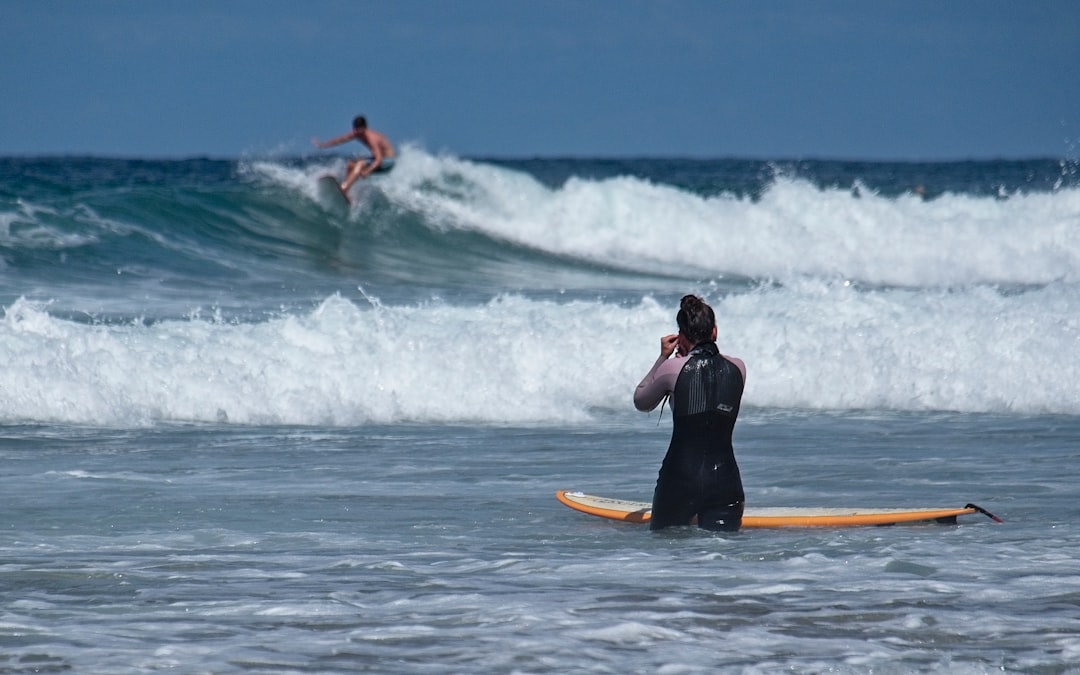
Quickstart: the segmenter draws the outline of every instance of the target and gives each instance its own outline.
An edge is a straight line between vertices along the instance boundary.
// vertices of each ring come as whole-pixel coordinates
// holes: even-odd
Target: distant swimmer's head
[[[681,299],[680,308],[677,314],[677,322],[680,332],[691,345],[715,340],[716,332],[716,324],[714,310],[699,297],[695,295],[686,295]]]
[[[363,130],[367,128],[367,124],[365,116],[356,116],[353,121],[353,126],[354,130]]]

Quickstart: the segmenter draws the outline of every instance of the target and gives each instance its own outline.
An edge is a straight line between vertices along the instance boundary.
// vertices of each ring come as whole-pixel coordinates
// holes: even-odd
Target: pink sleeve
[[[744,384],[745,385],[747,373],[745,363],[741,359],[731,356],[723,355],[725,359],[731,362],[738,368],[742,375]]]
[[[668,359],[659,358],[637,387],[634,394],[634,404],[637,409],[643,411],[652,411],[674,388],[675,383],[687,357],[676,357]]]

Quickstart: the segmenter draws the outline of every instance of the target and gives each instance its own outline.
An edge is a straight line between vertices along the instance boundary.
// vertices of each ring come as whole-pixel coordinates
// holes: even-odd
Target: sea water
[[[91,158],[6,158],[0,167],[0,672],[439,672],[1071,672],[1080,664],[1080,184],[1075,163],[1054,160],[917,163],[728,160],[470,160],[406,146],[394,171],[356,186],[348,214],[318,201],[315,179],[344,169],[343,158],[299,158],[163,161]],[[677,529],[660,532],[577,514],[554,501],[557,488],[647,501],[670,434],[670,416],[633,411],[631,393],[673,327],[678,298],[689,291],[701,295],[717,309],[721,350],[745,359],[750,372],[735,441],[749,503],[755,506],[984,506],[1006,522],[966,515],[959,524],[843,529],[750,530],[724,535]]]

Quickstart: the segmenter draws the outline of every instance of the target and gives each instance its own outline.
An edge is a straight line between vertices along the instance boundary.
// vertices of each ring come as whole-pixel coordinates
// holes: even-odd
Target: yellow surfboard
[[[922,522],[957,523],[957,516],[981,513],[998,522],[1003,521],[976,504],[968,504],[961,508],[902,508],[896,509],[874,508],[759,507],[747,507],[743,513],[742,528],[825,527],[875,526]],[[578,492],[561,490],[556,493],[557,500],[574,510],[607,519],[636,523],[647,523],[651,516],[651,503],[616,499],[588,495]]]

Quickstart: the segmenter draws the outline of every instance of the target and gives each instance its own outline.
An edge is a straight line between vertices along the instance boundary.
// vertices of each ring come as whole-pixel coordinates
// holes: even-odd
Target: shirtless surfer
[[[317,138],[312,138],[312,143],[319,148],[324,149],[342,144],[351,140],[355,140],[367,146],[372,153],[372,157],[368,158],[350,160],[347,165],[346,178],[340,186],[343,193],[347,193],[350,187],[360,178],[366,178],[375,172],[389,171],[393,166],[395,154],[395,149],[385,135],[367,127],[365,116],[357,116],[353,121],[353,128],[350,132],[326,142],[322,142]]]

